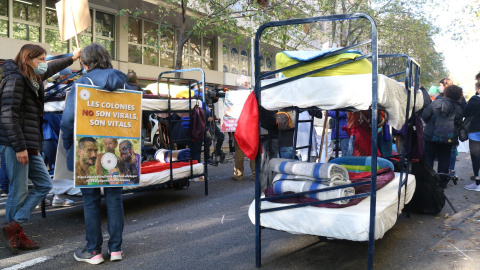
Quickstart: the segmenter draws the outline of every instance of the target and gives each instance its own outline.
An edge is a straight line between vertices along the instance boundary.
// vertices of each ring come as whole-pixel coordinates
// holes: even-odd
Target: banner
[[[221,132],[235,132],[237,125],[238,118],[239,118],[246,100],[252,90],[238,90],[236,91],[228,91],[225,93],[224,106],[224,113],[222,119]]]
[[[75,187],[98,187],[139,185],[140,176],[141,152],[141,110],[142,92],[130,90],[107,91],[86,85],[77,85],[76,94],[75,127],[75,164],[74,171]]]
[[[62,42],[67,40],[75,36],[86,29],[91,26],[91,19],[89,9],[88,0],[61,0],[55,4],[57,16],[61,39]]]

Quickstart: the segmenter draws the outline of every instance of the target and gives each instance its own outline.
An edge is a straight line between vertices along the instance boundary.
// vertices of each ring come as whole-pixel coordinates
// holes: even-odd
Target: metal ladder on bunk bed
[[[157,80],[157,92],[162,78],[167,81],[168,87],[168,108],[167,112],[170,117],[173,112],[184,112],[189,113],[189,120],[174,120],[167,118],[167,122],[169,131],[169,141],[171,151],[174,147],[174,143],[183,143],[191,141],[189,140],[173,140],[173,126],[175,123],[189,121],[192,126],[191,122],[193,114],[191,90],[191,87],[194,83],[202,85],[202,89],[205,89],[205,74],[203,70],[204,69],[196,68],[189,69],[167,71],[160,73]],[[172,80],[177,82],[181,80],[188,82],[189,102],[188,110],[172,110],[170,87]],[[189,159],[190,167],[190,175],[186,177],[173,180],[173,163],[179,162],[181,161],[172,161],[172,151],[169,152],[170,158],[170,182],[174,185],[175,181],[188,180],[193,177],[204,177],[205,195],[208,195],[208,176],[207,151],[204,149],[207,144],[207,137],[206,135],[207,129],[205,129],[202,147],[204,155],[204,172],[200,174],[194,174],[193,169],[193,160]],[[193,79],[183,79],[167,77],[163,76],[167,74],[176,74],[190,72],[197,71],[201,72],[201,82]],[[201,99],[202,103],[202,108],[206,114],[205,94],[203,94]],[[191,128],[189,136],[191,137]],[[160,95],[159,91],[157,95]]]
[[[372,17],[364,13],[355,13],[353,14],[347,14],[318,17],[272,22],[266,23],[260,26],[256,33],[254,53],[255,67],[255,94],[258,102],[260,118],[262,113],[260,109],[261,105],[261,91],[282,84],[286,83],[329,69],[366,58],[370,58],[372,62],[372,130],[377,131],[377,98],[378,76],[378,65],[377,31],[375,22]],[[277,70],[260,74],[259,50],[261,37],[262,33],[268,28],[290,25],[296,25],[310,23],[343,20],[352,20],[354,19],[365,19],[370,22],[371,28],[371,39],[353,45],[324,55]],[[347,60],[337,64],[315,70],[264,86],[260,86],[260,80],[276,74],[288,69],[295,68],[326,57],[346,51],[354,47],[363,46],[361,45],[371,44],[371,53],[351,60]],[[376,136],[372,136],[371,180],[359,183],[350,184],[343,187],[371,184],[370,192],[342,198],[345,199],[350,199],[370,196],[370,216],[369,233],[368,256],[368,269],[373,269],[374,242],[376,203],[376,190],[377,140]],[[259,177],[260,177],[261,151],[259,142],[259,150],[256,158],[255,201],[256,263],[257,268],[261,266],[261,233],[260,214],[264,213],[296,208],[304,206],[335,201],[335,199],[310,203],[299,205],[292,205],[274,208],[265,209],[261,209],[261,201],[266,201],[266,198],[260,198],[261,192]],[[277,199],[290,197],[293,195],[283,195],[269,198],[270,199]],[[315,192],[323,192],[317,190],[312,192],[306,192],[298,193],[295,195],[302,195]],[[322,191],[334,190],[338,188],[327,188]],[[259,122],[259,135],[261,128]]]

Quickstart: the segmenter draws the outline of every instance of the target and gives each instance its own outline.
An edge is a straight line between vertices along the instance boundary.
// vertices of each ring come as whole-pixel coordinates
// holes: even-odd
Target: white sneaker
[[[63,199],[63,200],[55,196],[53,199],[52,206],[55,207],[66,207],[73,206],[74,202],[73,200],[67,199]]]
[[[110,256],[110,261],[118,261],[122,260],[122,258],[123,252],[121,251],[117,251],[119,252],[109,252]]]

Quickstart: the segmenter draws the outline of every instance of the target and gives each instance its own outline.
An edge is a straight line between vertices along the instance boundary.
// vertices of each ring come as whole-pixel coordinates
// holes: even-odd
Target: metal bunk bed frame
[[[189,112],[189,120],[173,120],[167,118],[167,122],[169,131],[169,137],[170,149],[174,149],[174,143],[181,142],[187,142],[190,140],[173,140],[173,125],[178,122],[191,121],[193,114],[191,88],[194,82],[201,85],[204,92],[205,90],[205,74],[202,68],[194,68],[188,69],[168,71],[160,73],[157,80],[157,92],[160,97],[159,84],[162,78],[166,80],[168,87],[168,107],[167,111],[169,116],[174,112]],[[188,81],[189,91],[189,106],[188,110],[172,110],[171,105],[171,94],[170,89],[171,81],[178,81],[178,78],[164,77],[167,74],[176,74],[181,73],[192,72],[195,71],[200,71],[202,80],[199,83],[197,80],[189,79],[182,79]],[[186,177],[173,180],[173,164],[181,161],[173,161],[169,162],[170,166],[170,182],[172,183],[193,178],[194,177],[199,177],[204,176],[205,191],[205,195],[208,195],[208,164],[207,162],[208,154],[205,150],[207,143],[207,138],[206,134],[207,130],[205,127],[202,147],[204,155],[204,172],[200,174],[193,174],[193,160],[189,159],[190,167],[190,175]],[[206,116],[206,111],[205,92],[202,96],[202,108]],[[172,161],[172,151],[169,151],[170,159]],[[190,131],[190,138],[191,136],[191,129]]]
[[[272,87],[286,83],[326,70],[366,58],[371,59],[372,65],[372,103],[371,107],[372,117],[372,134],[378,129],[377,119],[378,64],[377,30],[375,22],[372,17],[367,14],[361,13],[356,13],[352,14],[346,14],[281,21],[265,23],[257,30],[255,41],[254,55],[255,59],[255,86],[254,90],[258,103],[258,107],[261,120],[261,91]],[[371,39],[355,44],[351,46],[339,49],[316,58],[277,70],[260,74],[259,52],[261,35],[267,28],[318,22],[325,21],[352,20],[355,19],[365,19],[369,21],[371,25]],[[262,87],[259,81],[288,69],[290,69],[349,50],[354,47],[365,45],[371,43],[371,53],[355,58],[357,59],[348,60],[299,75],[274,83]],[[376,173],[377,163],[377,136],[372,136],[371,167],[371,180],[342,186],[343,188],[371,184],[370,192],[346,197],[342,199],[350,199],[370,196],[370,216],[369,233],[368,256],[368,269],[373,269],[376,202],[376,183],[377,177]],[[259,150],[256,159],[255,200],[256,266],[261,268],[261,233],[260,214],[264,213],[336,201],[340,199],[334,199],[265,209],[261,210],[261,201],[266,201],[266,198],[260,198],[261,194],[260,172],[261,156],[261,144],[259,144]],[[406,71],[391,76],[396,76],[405,73],[406,75],[405,79],[408,92],[408,105],[410,104],[410,82],[414,65],[417,67],[415,73],[415,90],[418,89],[420,70],[418,64],[404,54],[400,56],[407,57],[407,67]],[[284,195],[267,198],[268,200],[286,198],[313,193],[324,192],[341,188],[339,187],[331,187],[326,189],[303,192],[292,195]],[[311,148],[311,135],[310,138],[310,146],[306,146],[296,147],[296,140],[294,143],[294,149],[308,148],[310,152]],[[400,181],[399,194],[400,197],[401,186],[408,180]],[[298,127],[298,120],[295,125],[295,131]],[[405,156],[406,154],[402,154],[402,163]],[[393,57],[393,55],[385,55],[384,57]],[[407,107],[407,117],[409,110],[409,105]],[[298,108],[295,108],[297,113],[298,116]],[[296,131],[294,137],[296,138]]]

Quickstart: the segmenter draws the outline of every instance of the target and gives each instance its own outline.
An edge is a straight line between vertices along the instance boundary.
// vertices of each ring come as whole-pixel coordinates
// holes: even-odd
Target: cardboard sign
[[[60,31],[61,41],[65,41],[73,37],[86,29],[91,26],[91,19],[89,9],[88,0],[62,0],[57,2],[55,6],[56,6],[57,17]]]
[[[237,126],[237,122],[239,117],[241,113],[246,100],[251,92],[251,90],[239,90],[235,91],[228,91],[225,93],[224,108],[224,113],[222,119],[221,132],[235,132]]]
[[[74,177],[75,187],[102,187],[139,185],[141,157],[141,109],[142,93],[138,91],[128,90],[107,91],[86,85],[77,85],[76,94],[75,125],[75,158]]]

